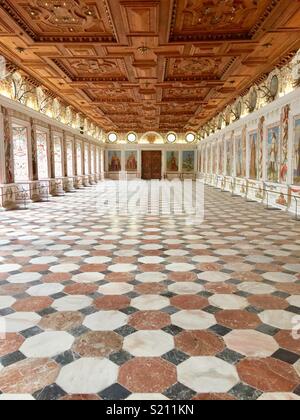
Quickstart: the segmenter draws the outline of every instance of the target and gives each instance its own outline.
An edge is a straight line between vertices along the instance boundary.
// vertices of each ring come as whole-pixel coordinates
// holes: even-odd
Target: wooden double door
[[[162,177],[162,152],[160,151],[142,151],[142,179],[146,180],[157,179],[161,179]]]

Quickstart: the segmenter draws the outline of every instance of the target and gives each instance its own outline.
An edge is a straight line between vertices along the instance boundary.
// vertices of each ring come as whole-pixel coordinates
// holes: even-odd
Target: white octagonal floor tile
[[[93,331],[113,331],[127,324],[128,316],[121,312],[117,311],[100,311],[90,315],[85,318],[83,325],[92,330]]]
[[[174,348],[174,339],[171,335],[166,333],[162,331],[139,331],[133,334],[132,334],[124,339],[123,349],[134,356],[139,357],[158,357],[170,351]]]
[[[136,276],[136,280],[143,283],[158,283],[164,281],[166,281],[168,277],[166,274],[157,272],[146,272],[144,273],[139,274]]]
[[[16,299],[12,297],[8,296],[0,296],[0,309],[3,309],[11,307],[16,301]]]
[[[178,381],[184,385],[198,393],[226,393],[241,381],[240,380],[236,368],[223,360],[213,357],[192,357],[177,367],[178,375]]]
[[[21,332],[34,327],[38,325],[41,319],[41,317],[35,313],[31,312],[18,312],[6,316],[4,317],[5,323],[6,332],[9,333],[14,333]]]
[[[18,284],[24,284],[33,282],[38,281],[42,278],[42,275],[38,273],[24,272],[25,273],[21,273],[14,275],[10,276],[7,280],[9,283]]]
[[[160,296],[161,295],[141,295],[141,296],[134,298],[131,302],[131,306],[138,309],[142,311],[147,310],[159,310],[165,307],[169,306],[170,302],[168,298]]]
[[[92,299],[86,296],[82,295],[74,295],[70,296],[66,296],[56,300],[53,302],[52,307],[58,311],[78,311],[87,307],[91,305],[93,301]]]
[[[207,329],[211,327],[217,323],[215,317],[211,314],[198,310],[184,310],[179,312],[172,315],[171,318],[173,324],[185,330],[203,330]]]
[[[226,310],[232,310],[245,309],[249,304],[246,298],[240,297],[240,296],[225,294],[219,294],[213,296],[209,298],[209,303],[213,306]]]
[[[72,281],[77,282],[75,283],[85,284],[94,283],[100,281],[101,281],[105,278],[104,274],[96,272],[85,272],[87,273],[83,273],[72,276]]]
[[[224,338],[225,342],[228,348],[236,352],[248,357],[257,358],[266,358],[272,356],[279,348],[279,346],[273,337],[267,335],[256,331],[250,330],[234,330],[228,334]]]
[[[47,283],[35,286],[34,286],[28,289],[27,292],[30,296],[37,297],[49,296],[62,292],[64,288],[64,286],[60,284],[52,283]]]
[[[133,291],[134,290],[134,286],[130,284],[124,283],[110,283],[99,287],[98,292],[105,295],[121,295],[129,293]]]
[[[74,337],[66,332],[60,332],[46,332],[32,337],[25,340],[25,341],[21,347],[20,350],[26,357],[31,358],[49,358],[53,357],[70,349],[75,341]]]
[[[271,326],[277,328],[284,330],[292,330],[295,326],[294,319],[295,321],[295,314],[282,310],[266,310],[258,315],[261,320],[263,323]]]
[[[199,280],[203,280],[208,282],[217,283],[222,283],[227,281],[231,278],[230,275],[229,275],[225,273],[213,271],[208,271],[210,272],[205,272],[198,274],[198,276]]]
[[[56,382],[64,391],[70,394],[95,394],[100,392],[109,387],[117,382],[119,369],[117,365],[107,359],[87,358],[82,358],[62,368]]]

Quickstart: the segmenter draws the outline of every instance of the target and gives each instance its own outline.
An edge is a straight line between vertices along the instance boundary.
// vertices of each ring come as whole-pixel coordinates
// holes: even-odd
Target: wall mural
[[[182,156],[182,168],[183,172],[194,172],[195,168],[195,152],[193,151],[183,151]]]
[[[137,151],[126,151],[125,155],[126,167],[126,171],[131,172],[136,172],[138,168],[138,162]]]
[[[80,143],[77,143],[76,147],[76,151],[77,167],[77,175],[82,175],[82,147]]]
[[[226,142],[226,175],[228,176],[232,176],[233,164],[232,166],[233,160],[233,144],[232,139],[228,139]]]
[[[281,151],[280,173],[280,182],[285,183],[287,182],[288,170],[288,149],[289,127],[289,119],[290,107],[291,106],[287,105],[282,109],[281,124],[282,130]]]
[[[258,145],[259,149],[258,160],[258,177],[259,179],[263,179],[263,166],[264,146],[265,143],[264,138],[264,127],[265,117],[261,117],[259,122],[258,131]]]
[[[223,174],[224,170],[224,142],[223,140],[219,143],[218,148],[219,152],[218,159],[219,165],[219,169],[218,173],[221,174]]]
[[[178,172],[179,170],[179,152],[175,151],[167,151],[166,154],[166,164],[167,172]]]
[[[280,141],[279,143],[280,137],[280,125],[276,125],[268,128],[267,135],[268,152],[267,155],[267,179],[272,182],[278,182],[279,178],[279,149]]]
[[[108,151],[108,168],[109,172],[120,172],[121,170],[121,151],[117,151],[111,150],[112,151]]]
[[[244,164],[243,159],[243,150],[242,137],[237,137],[235,143],[235,147],[236,165],[236,176],[239,178],[243,177],[243,168]]]
[[[300,185],[300,117],[295,119],[295,127],[294,148],[294,181],[293,181],[295,185]]]
[[[84,165],[85,175],[89,175],[90,171],[89,164],[89,145],[87,144],[85,144],[84,149]]]
[[[218,146],[219,145],[215,144],[212,146],[213,166],[213,172],[215,175],[218,171]]]
[[[12,126],[13,149],[14,171],[14,176],[15,182],[25,181],[29,181],[29,172],[28,149],[28,133],[26,127]]]
[[[61,177],[63,176],[62,171],[62,147],[61,138],[58,136],[54,136],[54,152],[55,172],[55,177]]]
[[[68,141],[66,146],[67,156],[67,173],[68,177],[72,177],[73,175],[73,145],[72,141]]]
[[[258,176],[258,135],[257,131],[250,133],[249,138],[249,143],[250,163],[250,179],[257,180]]]
[[[37,152],[38,174],[38,178],[39,180],[43,179],[47,179],[49,177],[48,160],[48,153],[47,132],[38,131],[36,132]]]
[[[91,147],[91,174],[95,174],[95,151],[94,147]]]

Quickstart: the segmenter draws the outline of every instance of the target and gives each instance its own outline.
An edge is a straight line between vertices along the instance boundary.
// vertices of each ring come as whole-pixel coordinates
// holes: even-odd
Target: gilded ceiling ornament
[[[87,5],[85,1],[79,0],[32,0],[27,8],[27,11],[33,20],[40,20],[50,28],[60,30],[78,31],[82,32],[89,29],[97,24],[101,23],[94,6],[91,7]]]
[[[244,22],[251,12],[257,10],[258,4],[258,0],[209,0],[205,1],[193,0],[188,0],[185,8],[183,12],[183,27],[198,28],[201,30],[206,30],[230,28],[243,26]]]

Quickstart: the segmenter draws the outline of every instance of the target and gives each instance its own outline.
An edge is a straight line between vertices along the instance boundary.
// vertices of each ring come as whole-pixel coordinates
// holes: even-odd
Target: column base
[[[52,196],[63,196],[66,194],[63,188],[63,179],[52,179],[50,182],[50,192]]]
[[[74,179],[74,185],[75,189],[84,189],[82,176],[76,176]]]
[[[83,180],[82,181],[84,187],[89,187],[91,186],[89,178],[89,176],[85,176],[87,175],[83,176]]]
[[[65,178],[63,181],[63,187],[64,191],[68,193],[72,193],[76,192],[75,188],[74,187],[74,182],[73,178],[69,177],[70,178]]]
[[[33,202],[48,202],[49,200],[49,190],[50,188],[48,179],[43,181],[37,181],[32,183],[31,188],[31,198]]]

